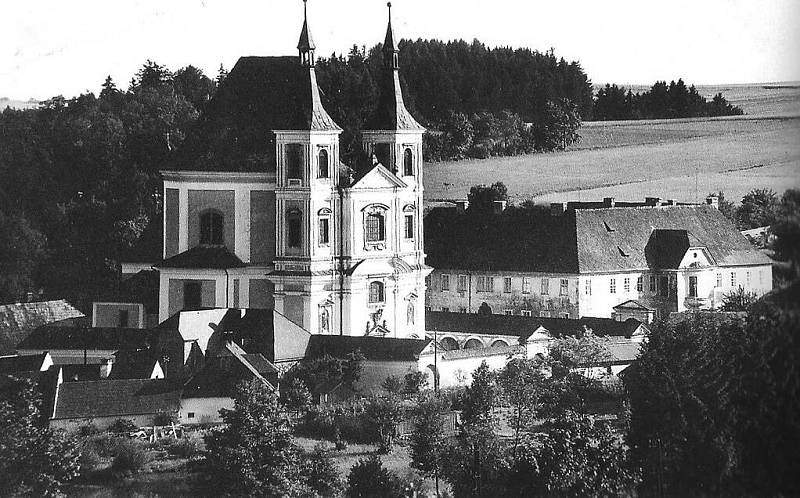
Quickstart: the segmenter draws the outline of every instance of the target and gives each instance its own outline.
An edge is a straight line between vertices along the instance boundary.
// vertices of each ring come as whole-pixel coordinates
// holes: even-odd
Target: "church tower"
[[[277,165],[275,218],[276,222],[274,270],[267,275],[274,285],[274,305],[276,310],[313,333],[331,333],[333,305],[332,287],[333,263],[335,255],[335,234],[339,228],[334,213],[339,171],[339,136],[342,130],[323,108],[315,73],[315,46],[308,24],[307,10],[304,3],[304,20],[298,44],[299,63],[305,76],[302,81],[304,98],[299,104],[310,108],[305,110],[309,117],[303,129],[274,130]]]

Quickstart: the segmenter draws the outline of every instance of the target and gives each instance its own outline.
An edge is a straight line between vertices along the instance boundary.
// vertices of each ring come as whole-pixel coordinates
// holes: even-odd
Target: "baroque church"
[[[405,108],[399,80],[398,48],[391,24],[391,5],[384,46],[379,103],[362,130],[364,166],[352,170],[341,162],[339,138],[342,130],[325,109],[315,73],[315,48],[306,13],[298,44],[298,57],[241,57],[209,103],[194,132],[163,174],[164,202],[163,260],[155,266],[159,273],[159,323],[183,309],[216,308],[272,308],[313,334],[424,338],[425,277],[432,271],[425,264],[422,223],[423,186],[422,143],[424,129]]]

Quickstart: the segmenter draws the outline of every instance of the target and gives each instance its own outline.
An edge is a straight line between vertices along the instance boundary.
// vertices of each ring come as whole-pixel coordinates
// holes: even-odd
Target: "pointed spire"
[[[297,48],[299,52],[302,65],[307,65],[314,66],[314,55],[315,45],[312,36],[308,27],[307,4],[307,0],[303,0],[304,6],[304,20]]]
[[[391,9],[392,5],[390,1],[387,3],[389,14],[388,25],[383,47],[384,63],[389,69],[399,69],[399,63],[398,58],[399,50],[396,43],[391,21]]]

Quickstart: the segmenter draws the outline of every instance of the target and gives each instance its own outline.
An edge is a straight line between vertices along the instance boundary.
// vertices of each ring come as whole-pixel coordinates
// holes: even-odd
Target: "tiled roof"
[[[493,356],[509,356],[524,353],[524,346],[518,345],[511,345],[507,346],[497,346],[477,348],[471,348],[447,351],[442,354],[442,358],[446,360],[462,359],[467,358],[477,358]]]
[[[203,369],[194,376],[185,384],[183,398],[228,397],[232,396],[237,383],[257,379],[272,388],[273,386],[265,376],[274,377],[278,370],[260,354],[247,354],[237,345],[229,342],[218,356],[208,359]]]
[[[236,255],[232,253],[224,246],[207,246],[201,245],[190,249],[165,260],[155,266],[159,268],[175,268],[196,269],[200,268],[207,269],[223,269],[238,268],[246,266]]]
[[[154,350],[138,350],[134,351],[124,350],[115,353],[115,360],[112,367],[110,375],[110,379],[149,379],[159,360]]]
[[[36,328],[46,324],[69,319],[84,317],[83,313],[64,300],[48,301],[0,305],[0,354],[14,353],[17,345],[31,332]]]
[[[44,362],[47,355],[47,353],[40,353],[42,354],[28,355],[18,355],[0,356],[0,374],[10,374],[20,372],[34,372],[41,371]]]
[[[158,343],[160,331],[155,329],[118,328],[102,327],[72,327],[42,326],[33,331],[17,348],[21,350],[80,350],[84,349],[116,351],[122,349],[134,350],[139,349],[145,349]]]
[[[59,387],[55,406],[55,419],[102,417],[120,417],[136,415],[156,414],[160,412],[169,412],[177,410],[180,405],[180,390],[167,380],[131,379],[127,380],[106,380],[83,382],[66,382]]]
[[[341,129],[324,109],[313,69],[301,66],[299,57],[242,57],[237,62],[220,87],[193,131],[176,154],[168,169],[212,171],[276,171],[274,130],[341,131]]]
[[[336,358],[343,358],[349,353],[360,350],[367,360],[386,361],[416,361],[420,353],[430,341],[429,339],[405,339],[382,337],[354,336],[312,335],[309,342],[305,358],[317,358],[327,354]]]
[[[554,337],[561,337],[583,333],[587,328],[591,329],[596,336],[614,336],[629,337],[641,326],[641,322],[631,319],[621,322],[606,318],[585,317],[578,319],[548,318],[493,314],[489,315],[434,311],[426,311],[426,330],[430,333],[435,330],[441,332],[457,332],[480,335],[501,335],[516,336],[523,340],[528,338],[534,332],[541,327],[545,329]]]
[[[631,341],[626,339],[614,338],[605,338],[605,340],[601,340],[601,343],[609,353],[611,357],[610,361],[614,363],[628,363],[634,361],[638,356],[641,349],[641,343]]]
[[[678,255],[683,248],[701,246],[706,248],[713,259],[720,266],[770,264],[769,259],[752,246],[718,210],[708,205],[696,206],[623,207],[571,210],[557,216],[544,211],[510,208],[498,215],[477,215],[444,208],[432,209],[424,221],[427,261],[433,268],[490,271],[519,271],[569,274],[620,271],[638,269],[673,267],[679,262]]]

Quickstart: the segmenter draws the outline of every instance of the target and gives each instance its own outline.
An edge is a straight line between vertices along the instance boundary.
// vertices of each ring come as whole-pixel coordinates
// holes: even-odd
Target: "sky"
[[[800,81],[800,0],[674,0],[657,2],[650,0],[394,0],[392,10],[395,33],[400,38],[477,39],[490,46],[529,47],[543,52],[553,47],[557,56],[579,61],[594,83],[646,84],[681,77],[691,84],[721,84]],[[221,64],[229,70],[241,55],[294,55],[303,15],[302,0],[26,0],[0,6],[0,96],[18,99],[44,99],[60,94],[70,98],[88,90],[97,93],[108,74],[123,88],[148,58],[173,70],[192,64],[213,77]],[[370,47],[384,39],[388,7],[383,0],[308,0],[309,22],[319,56],[346,52],[353,44]]]

